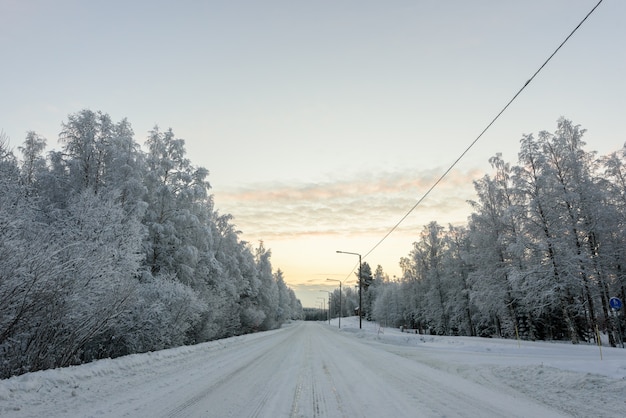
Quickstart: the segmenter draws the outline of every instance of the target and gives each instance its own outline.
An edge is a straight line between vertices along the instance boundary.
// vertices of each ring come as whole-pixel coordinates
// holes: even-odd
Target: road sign
[[[620,310],[622,307],[622,300],[616,297],[612,297],[611,299],[610,297],[609,303],[610,307],[615,310]]]

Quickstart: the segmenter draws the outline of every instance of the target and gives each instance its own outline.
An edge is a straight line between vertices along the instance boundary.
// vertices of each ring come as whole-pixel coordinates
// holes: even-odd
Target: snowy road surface
[[[543,367],[543,345],[532,345],[525,349],[514,347],[517,343],[503,340],[491,348],[475,350],[470,342],[484,339],[431,339],[432,346],[415,346],[425,339],[389,329],[384,337],[368,323],[369,331],[350,328],[348,320],[341,331],[324,323],[296,322],[278,330],[153,353],[129,356],[113,360],[104,360],[81,366],[33,373],[0,381],[0,417],[358,417],[547,417],[570,416],[610,416],[610,409],[599,409],[604,405],[624,411],[625,379]],[[620,368],[626,373],[624,350],[605,348],[605,365]],[[570,380],[580,375],[591,385],[570,393],[564,388],[553,390],[559,379]],[[458,346],[460,341],[464,347],[462,355],[436,345]],[[509,356],[506,350],[519,349],[524,355]],[[593,347],[579,347],[589,349],[590,359],[598,357]],[[493,354],[501,346],[501,355]]]

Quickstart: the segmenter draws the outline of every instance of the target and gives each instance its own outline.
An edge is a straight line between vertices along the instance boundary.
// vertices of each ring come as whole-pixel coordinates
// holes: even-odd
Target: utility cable
[[[507,109],[542,70],[573,35],[604,0],[600,0],[587,14],[535,72],[491,121],[460,155],[423,195],[407,213],[364,255],[363,258],[367,257],[370,254],[397,229],[402,222],[414,211],[431,192],[450,172],[457,164],[470,150],[496,121]]]

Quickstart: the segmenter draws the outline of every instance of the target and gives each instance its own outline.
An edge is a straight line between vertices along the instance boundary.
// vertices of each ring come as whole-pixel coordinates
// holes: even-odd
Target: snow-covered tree
[[[265,316],[264,320],[261,324],[261,329],[266,330],[275,328],[278,324],[279,290],[273,275],[271,263],[271,251],[265,248],[261,241],[255,251],[255,259],[257,267],[257,271],[258,277],[261,283],[259,290],[258,300],[259,306],[264,312]]]
[[[125,118],[116,125],[106,113],[84,110],[68,117],[59,138],[64,150],[50,152],[44,159],[45,139],[30,131],[21,147],[22,159],[19,163],[8,146],[8,139],[0,134],[0,353],[0,377],[91,360],[194,343],[276,327],[286,320],[302,317],[302,306],[286,283],[282,271],[272,272],[270,252],[261,245],[254,251],[239,236],[229,215],[219,215],[214,208],[206,169],[193,166],[185,154],[184,140],[175,138],[172,129],[162,133],[156,127],[149,135],[146,154],[136,142],[130,123]]]
[[[46,169],[46,163],[44,155],[44,151],[46,147],[46,140],[42,137],[33,131],[29,131],[22,146],[18,147],[22,155],[23,160],[21,166],[22,181],[28,186],[32,186]]]
[[[499,154],[489,160],[495,172],[475,182],[477,200],[470,202],[473,209],[467,228],[451,227],[446,231],[435,223],[428,224],[408,256],[399,260],[403,273],[399,286],[399,309],[406,326],[438,332],[548,339],[570,339],[574,342],[594,339],[596,327],[607,332],[612,345],[617,341],[619,325],[607,306],[610,295],[626,296],[624,267],[626,260],[625,226],[626,222],[626,171],[624,163],[626,152],[612,154],[602,159],[584,149],[584,129],[561,117],[553,134],[543,130],[537,135],[523,135],[517,165],[508,165]],[[389,299],[391,291],[384,291],[374,301],[376,316],[383,315],[386,304],[381,298]]]

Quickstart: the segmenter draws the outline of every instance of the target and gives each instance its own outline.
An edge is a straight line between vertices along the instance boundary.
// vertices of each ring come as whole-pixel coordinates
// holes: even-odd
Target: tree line
[[[186,155],[184,140],[175,137],[171,129],[163,131],[156,127],[148,134],[144,151],[135,140],[131,124],[125,119],[115,123],[106,113],[82,110],[63,122],[59,139],[62,150],[46,152],[46,138],[29,131],[16,156],[5,136],[0,137],[0,378],[42,369],[78,364],[96,359],[156,350],[279,327],[284,321],[302,318],[302,307],[294,292],[285,284],[282,270],[273,271],[270,252],[262,243],[255,247],[240,239],[231,215],[215,210],[206,168],[194,166]]]
[[[546,340],[596,341],[602,331],[613,346],[623,343],[624,312],[616,312],[608,305],[611,297],[626,299],[626,147],[605,157],[584,150],[584,129],[561,117],[558,122],[556,131],[525,135],[521,139],[517,165],[505,162],[500,154],[489,159],[494,172],[474,182],[477,199],[470,202],[472,210],[467,225],[445,227],[434,221],[426,225],[408,255],[400,260],[402,275],[398,280],[390,280],[379,267],[373,275],[368,264],[363,262],[364,316],[390,325],[445,335],[492,336]],[[339,304],[335,302],[332,315],[338,315]],[[336,290],[332,298],[338,301],[339,295]]]

